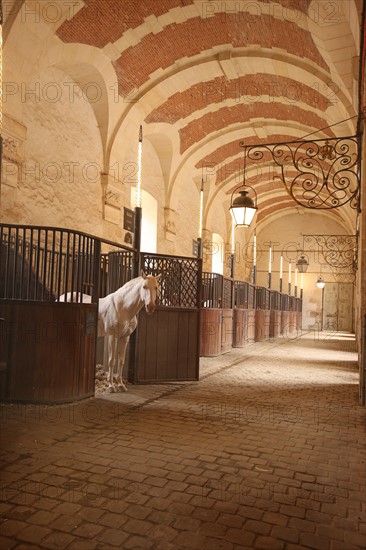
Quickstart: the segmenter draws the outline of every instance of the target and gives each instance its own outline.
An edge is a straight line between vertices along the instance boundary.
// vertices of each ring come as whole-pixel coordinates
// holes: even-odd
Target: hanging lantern
[[[257,207],[253,200],[248,195],[248,191],[244,189],[239,191],[239,196],[234,199],[231,203],[230,210],[235,226],[241,226],[248,227],[251,223],[257,210]]]
[[[230,212],[235,226],[241,226],[248,227],[251,223],[257,210],[257,196],[255,190],[251,187],[246,185],[245,181],[246,177],[246,147],[244,151],[243,185],[234,190],[231,200]],[[251,189],[255,196],[255,203],[252,198],[247,195]],[[237,190],[240,194],[233,201],[233,196]]]
[[[307,260],[304,255],[301,255],[296,264],[296,266],[298,270],[299,273],[304,273],[306,272],[309,265],[308,261]]]

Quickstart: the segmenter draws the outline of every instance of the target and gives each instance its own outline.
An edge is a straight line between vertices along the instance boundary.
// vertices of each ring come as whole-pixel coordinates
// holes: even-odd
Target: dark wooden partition
[[[292,334],[297,333],[297,300],[294,296],[289,298],[290,305],[289,318],[288,327],[288,331],[289,335],[294,335]]]
[[[237,348],[245,346],[248,342],[248,309],[244,309],[236,308],[233,312],[233,347]]]
[[[269,338],[276,338],[280,335],[281,331],[281,296],[279,292],[275,291],[270,291],[270,323]]]
[[[243,347],[247,344],[248,336],[248,289],[249,285],[247,282],[235,281],[234,284],[234,300],[235,308],[233,311],[233,337],[232,344],[234,348]]]
[[[221,333],[221,353],[226,353],[230,352],[233,346],[233,328],[234,310],[227,308],[223,308],[221,312],[221,322],[222,326]]]
[[[5,398],[6,385],[6,381],[8,366],[8,356],[9,340],[7,336],[7,330],[5,324],[5,319],[0,316],[0,401],[3,401]]]
[[[97,304],[55,304],[47,302],[19,301],[5,300],[0,302],[0,316],[5,319],[1,333],[1,350],[6,350],[5,357],[6,369],[3,373],[2,400],[14,402],[52,403],[61,403],[85,398],[94,395],[95,363],[95,335],[97,319]]]
[[[301,332],[302,328],[302,299],[298,298],[296,298],[296,328],[298,333]]]
[[[254,341],[255,335],[255,317],[252,313],[255,303],[255,289],[250,283],[242,281],[235,281],[234,288],[235,293],[234,298],[235,309],[233,311],[233,347],[245,347],[250,341]]]
[[[143,309],[139,314],[137,360],[134,383],[143,383],[174,382],[180,381],[198,380],[199,372],[198,352],[199,316],[196,310],[189,311],[171,308],[163,308],[159,307],[153,315],[148,315]]]
[[[222,338],[222,324],[221,315],[222,317],[221,309],[215,308],[201,309],[200,334],[200,356],[209,357],[217,356],[221,354]]]
[[[281,334],[285,337],[287,337],[289,333],[290,329],[289,327],[290,315],[289,308],[290,310],[290,298],[289,296],[285,294],[281,294]]]
[[[141,266],[148,273],[155,275],[161,274],[161,286],[157,309],[153,315],[147,315],[143,309],[140,313],[137,329],[133,335],[134,341],[133,345],[134,353],[129,356],[129,381],[136,383],[149,383],[168,382],[199,379],[200,313],[202,267],[201,260],[195,258],[142,253],[141,258]]]
[[[249,283],[248,294],[248,343],[255,343],[256,321],[256,289],[254,285],[250,284]]]
[[[201,320],[200,341],[200,356],[210,357],[219,355],[231,350],[232,334],[232,315],[230,311],[232,300],[232,281],[224,278],[221,274],[204,272],[202,274],[201,310],[200,315]]]
[[[270,294],[268,289],[261,287],[256,287],[256,303],[255,326],[255,341],[264,341],[269,339],[270,331]]]

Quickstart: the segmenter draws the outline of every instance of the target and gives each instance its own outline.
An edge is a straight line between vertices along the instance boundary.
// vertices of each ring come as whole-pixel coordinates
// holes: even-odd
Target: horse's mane
[[[145,279],[141,276],[139,276],[126,282],[121,288],[128,290],[129,287],[134,285],[138,280],[142,281]],[[147,275],[147,277],[154,277],[151,275]]]

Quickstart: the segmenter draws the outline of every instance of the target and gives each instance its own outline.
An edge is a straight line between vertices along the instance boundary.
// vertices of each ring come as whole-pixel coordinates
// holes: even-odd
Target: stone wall
[[[15,167],[9,164],[4,166],[4,174],[2,190],[2,219],[9,222],[31,224],[60,226],[87,232],[102,233],[102,202],[101,175],[103,164],[103,151],[94,113],[89,103],[81,95],[75,94],[71,103],[66,93],[58,97],[52,94],[57,90],[67,90],[66,83],[70,82],[70,77],[57,68],[50,68],[40,74],[35,74],[33,80],[27,83],[28,89],[35,91],[25,96],[22,119],[19,123],[25,128],[26,138],[22,144],[23,149],[18,165],[17,178],[11,177]]]

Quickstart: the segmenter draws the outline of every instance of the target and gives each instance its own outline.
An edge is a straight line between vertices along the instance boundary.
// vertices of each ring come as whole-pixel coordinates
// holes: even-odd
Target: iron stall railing
[[[300,312],[302,312],[302,299],[300,298],[295,298],[295,311]]]
[[[270,308],[270,291],[267,289],[263,287],[256,287],[256,309],[262,309],[269,310]]]
[[[289,311],[290,309],[290,297],[286,294],[281,294],[281,311]]]
[[[234,280],[217,273],[203,272],[202,275],[202,307],[209,308],[226,308],[230,309],[234,307]]]
[[[209,308],[218,308],[222,307],[222,280],[223,276],[219,274],[208,272],[202,272],[202,307]]]
[[[67,292],[77,293],[76,300],[81,302],[81,295],[93,290],[96,272],[95,265],[98,258],[98,245],[95,238],[82,233],[58,228],[0,224],[0,298],[15,300],[55,301],[58,296]]]
[[[92,303],[96,303],[100,295],[104,295],[104,285],[110,293],[111,281],[111,252],[108,253],[109,268],[105,260],[105,254],[101,254],[102,248],[125,250],[119,254],[126,255],[130,264],[135,252],[119,244],[104,240],[81,232],[59,228],[35,226],[0,224],[0,299],[35,301],[56,301],[61,295],[65,295],[65,301],[83,302],[83,294],[90,294]],[[125,272],[124,280],[129,276],[129,272]]]
[[[140,264],[145,273],[150,274],[155,276],[160,275],[159,294],[157,300],[157,305],[167,307],[195,309],[200,307],[201,297],[202,260],[195,258],[169,255],[141,253],[141,260]]]
[[[277,291],[270,291],[270,309],[276,311],[280,310],[281,308],[281,296],[279,292]]]
[[[241,281],[235,281],[234,283],[235,307],[239,309],[248,309],[249,291],[249,283]]]
[[[249,283],[248,290],[248,309],[256,309],[256,288],[254,285],[250,284]]]
[[[100,271],[99,292],[99,296],[103,297],[115,291],[133,278],[135,255],[134,251],[117,249],[107,252],[103,252],[100,257]],[[102,242],[102,250],[107,246]]]
[[[222,307],[225,308],[230,309],[234,307],[234,283],[233,279],[227,277],[223,277],[222,280]]]

